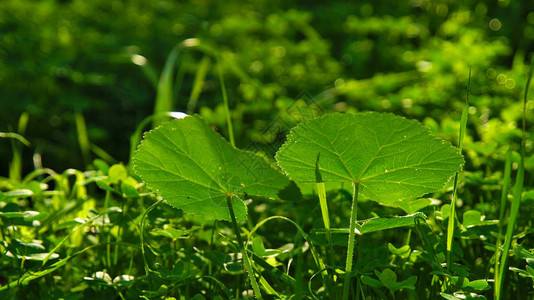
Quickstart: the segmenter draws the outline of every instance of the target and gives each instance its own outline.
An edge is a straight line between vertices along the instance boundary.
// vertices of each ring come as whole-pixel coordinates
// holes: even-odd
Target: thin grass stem
[[[224,81],[224,77],[222,72],[222,68],[219,57],[217,62],[218,66],[218,73],[221,86],[222,94],[223,98],[226,117],[227,124],[228,128],[229,139],[232,146],[235,148],[235,143],[231,118],[231,114],[230,112],[228,99],[225,85]]]
[[[192,89],[187,107],[187,114],[192,115],[196,108],[198,100],[202,91],[205,81],[206,75],[210,65],[211,61],[209,56],[204,56],[201,61],[197,69]]]
[[[512,146],[510,145],[507,152],[505,164],[504,179],[501,195],[500,208],[498,230],[498,235],[496,243],[495,252],[494,282],[497,283],[499,282],[500,268],[500,257],[501,253],[500,251],[502,240],[502,231],[504,224],[504,220],[508,195],[511,178],[512,156]]]
[[[77,132],[79,145],[80,147],[84,163],[87,167],[91,160],[91,155],[90,144],[87,131],[85,120],[83,114],[79,112],[75,112],[75,121]]]
[[[500,264],[499,273],[495,286],[495,299],[500,300],[503,293],[503,285],[505,273],[507,269],[507,261],[512,240],[515,224],[518,218],[524,183],[525,163],[526,121],[526,105],[528,97],[528,93],[532,77],[534,65],[534,57],[533,55],[531,62],[530,70],[527,81],[524,93],[522,120],[522,136],[520,154],[520,160],[516,177],[516,181],[513,190],[513,196],[512,205],[510,211],[509,221],[507,227],[503,250],[500,260],[501,260]]]
[[[346,262],[345,275],[343,289],[343,300],[348,300],[349,296],[351,276],[353,261],[355,236],[355,227],[357,219],[357,206],[359,186],[359,182],[353,182],[353,196],[351,208],[351,213],[349,231],[348,242],[347,257]]]
[[[452,250],[453,246],[454,232],[456,220],[456,209],[458,182],[459,172],[456,172],[454,179],[453,186],[453,195],[450,208],[450,213],[448,223],[446,251],[447,249],[447,268],[449,272],[452,272]],[[460,124],[459,136],[458,141],[458,150],[461,154],[462,151],[467,122],[469,101],[470,90],[471,84],[471,68],[469,72],[469,77],[467,91],[466,101],[463,108],[462,113]]]
[[[149,266],[146,257],[146,255],[144,247],[144,228],[145,220],[149,212],[159,205],[162,201],[165,201],[163,199],[159,199],[159,200],[151,205],[144,213],[141,219],[140,226],[140,237],[141,249],[144,266],[146,276],[149,277],[149,273],[152,271]]]
[[[236,237],[238,244],[239,249],[242,255],[246,270],[249,278],[256,298],[260,300],[263,298],[260,291],[259,286],[254,275],[253,269],[248,256],[246,252],[245,246],[241,237],[239,228],[236,219],[231,199],[231,196],[227,196],[226,198],[234,231],[235,231]]]
[[[156,98],[154,108],[154,114],[172,111],[173,105],[173,75],[177,59],[183,47],[182,43],[180,43],[173,48],[166,61],[158,82]],[[153,128],[158,126],[165,121],[167,117],[160,115],[153,120]]]

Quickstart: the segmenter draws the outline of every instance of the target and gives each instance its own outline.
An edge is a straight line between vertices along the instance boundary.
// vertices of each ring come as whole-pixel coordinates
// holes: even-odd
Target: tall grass
[[[202,91],[204,85],[207,72],[211,64],[211,60],[209,56],[204,56],[201,60],[196,72],[194,81],[188,104],[187,105],[187,114],[193,114],[197,105],[198,100]]]
[[[450,209],[449,222],[448,220],[447,239],[446,249],[447,251],[447,268],[451,273],[452,269],[452,252],[456,219],[456,210],[457,194],[459,171],[455,175],[453,185],[453,194]],[[470,90],[471,82],[471,68],[469,74],[469,78],[468,82],[466,100],[462,112],[458,141],[458,150],[460,153],[462,152],[463,144],[467,122],[469,103]]]
[[[154,109],[155,114],[172,111],[173,109],[173,88],[174,78],[173,76],[177,58],[182,48],[182,42],[173,48],[166,61],[158,82],[156,99]],[[157,127],[162,123],[168,119],[162,115],[158,115],[153,121],[153,128]]]
[[[326,191],[325,184],[322,178],[321,174],[319,170],[319,160],[320,156],[318,155],[315,168],[316,184],[317,191],[320,205],[323,222],[326,232],[326,237],[328,245],[327,253],[328,253],[329,264],[332,266],[335,264],[334,253],[332,241],[331,229],[330,224],[330,217],[328,208],[328,204],[326,196]],[[337,299],[337,293],[334,285],[335,277],[330,277],[326,271],[322,273],[323,279],[325,283],[327,292],[329,293],[332,299]]]
[[[354,252],[355,231],[356,227],[355,227],[357,219],[357,208],[359,188],[359,183],[355,182],[353,185],[353,196],[351,208],[351,213],[349,229],[348,243],[346,263],[345,271],[345,275],[343,287],[343,299],[348,300],[349,298],[351,277],[352,268]]]
[[[494,278],[495,283],[499,282],[500,270],[501,261],[500,261],[502,241],[502,231],[504,226],[506,206],[508,198],[510,182],[511,182],[512,156],[513,152],[512,149],[512,145],[510,145],[507,152],[506,156],[504,176],[503,181],[501,193],[500,210],[499,214],[498,235],[496,243],[495,252],[494,259],[495,257]]]
[[[26,131],[27,126],[29,119],[29,114],[25,112],[20,115],[17,129],[17,133],[3,133],[3,137],[13,138],[23,143],[17,143],[12,139],[12,148],[13,156],[12,161],[9,166],[9,175],[11,179],[15,181],[19,181],[22,177],[22,150],[23,152],[22,144],[28,146],[29,142],[25,139],[23,137]]]
[[[89,166],[91,159],[91,148],[89,139],[87,131],[86,124],[83,114],[80,112],[76,112],[74,116],[75,117],[75,121],[78,139],[78,141],[85,166]]]
[[[520,159],[516,176],[516,181],[513,190],[513,195],[512,204],[510,210],[509,221],[506,230],[506,234],[502,254],[500,258],[500,264],[494,272],[498,272],[495,277],[495,299],[501,299],[503,292],[503,285],[505,274],[507,267],[507,261],[512,240],[514,228],[518,218],[524,183],[525,163],[526,123],[526,107],[530,85],[532,77],[534,64],[534,55],[531,61],[530,69],[524,93],[522,119],[522,136],[520,148]]]

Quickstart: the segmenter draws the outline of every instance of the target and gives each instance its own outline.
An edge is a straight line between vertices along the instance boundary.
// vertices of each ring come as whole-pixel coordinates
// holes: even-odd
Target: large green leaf
[[[416,121],[393,115],[370,112],[355,114],[329,114],[319,118],[304,122],[293,128],[288,136],[288,141],[281,147],[276,156],[279,166],[287,173],[290,178],[298,182],[316,182],[316,165],[323,181],[343,181],[359,183],[361,196],[378,202],[385,205],[394,205],[397,200],[417,197],[427,193],[441,189],[454,173],[460,169],[463,159],[456,148],[449,144],[432,136],[429,130]]]
[[[264,159],[253,153],[234,148],[198,116],[189,116],[182,119],[170,121],[147,133],[133,158],[134,169],[147,185],[157,193],[171,205],[181,209],[185,212],[203,216],[210,219],[231,220],[226,200],[227,196],[232,196],[232,205],[238,220],[244,220],[246,216],[246,206],[240,199],[247,195],[272,198],[277,198],[280,191],[289,185],[289,180],[282,174],[270,166]]]

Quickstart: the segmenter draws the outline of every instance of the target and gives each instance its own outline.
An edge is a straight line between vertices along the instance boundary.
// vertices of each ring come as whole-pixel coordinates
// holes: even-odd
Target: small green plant
[[[352,182],[354,190],[350,221],[343,297],[348,300],[354,248],[354,234],[357,228],[356,216],[358,195],[388,206],[407,206],[402,200],[414,198],[441,188],[462,165],[463,159],[456,149],[433,136],[419,123],[389,114],[365,113],[354,115],[333,114],[303,123],[292,130],[286,143],[279,151],[276,157],[280,166],[294,181],[316,183],[335,181]],[[134,169],[147,184],[170,204],[181,209],[185,212],[213,219],[232,221],[250,279],[257,297],[261,297],[247,254],[242,243],[236,221],[244,221],[246,217],[246,206],[242,200],[250,196],[276,198],[291,183],[288,179],[255,154],[234,148],[197,116],[190,116],[166,123],[146,135],[133,159]],[[327,212],[324,216],[326,230],[330,233]]]
[[[432,136],[428,130],[416,121],[412,121],[391,114],[361,113],[354,115],[333,114],[302,123],[294,128],[288,136],[288,140],[277,153],[276,158],[280,167],[296,182],[311,183],[316,182],[318,172],[323,181],[332,182],[350,182],[353,186],[353,191],[343,293],[343,299],[348,299],[354,252],[354,239],[357,217],[357,202],[359,196],[373,200],[383,205],[395,206],[399,200],[415,198],[440,189],[460,168],[463,163],[461,155],[450,145]]]
[[[278,198],[281,191],[289,185],[289,180],[282,174],[273,168],[262,158],[253,153],[236,149],[219,135],[198,116],[190,116],[164,124],[146,135],[133,159],[134,169],[147,184],[170,204],[181,209],[185,212],[213,219],[231,221],[234,226],[236,236],[256,297],[262,298],[241,238],[237,223],[246,220],[247,211],[243,200],[250,196],[274,198]]]
[[[386,287],[389,291],[393,298],[395,298],[395,292],[401,289],[415,289],[415,284],[417,281],[417,276],[412,276],[405,280],[397,282],[397,276],[394,271],[390,269],[386,269],[381,272],[377,270],[374,272],[378,280],[368,276],[362,276],[362,282],[365,284],[375,288]]]

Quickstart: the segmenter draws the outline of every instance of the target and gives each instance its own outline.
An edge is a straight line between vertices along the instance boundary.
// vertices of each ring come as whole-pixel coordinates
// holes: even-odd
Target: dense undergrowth
[[[534,36],[534,7],[527,1],[472,2],[412,1],[410,5],[370,3],[301,4],[297,2],[264,3],[152,2],[132,1],[128,7],[118,1],[40,1],[30,6],[28,1],[3,1],[0,6],[0,84],[5,92],[0,103],[2,175],[0,179],[0,297],[7,299],[229,299],[262,297],[268,299],[340,299],[350,294],[351,299],[484,299],[529,299],[534,297],[534,244],[532,224],[534,211],[534,163],[532,129],[534,110],[532,93],[528,94],[528,68]],[[315,158],[315,147],[297,151],[285,166],[282,144],[293,127],[290,140],[311,138],[293,126],[330,118],[331,112],[360,116],[363,111],[387,112],[421,121],[433,135],[454,145],[465,160],[462,170],[450,169],[451,180],[442,188],[399,194],[392,185],[370,196],[361,178],[340,182],[323,171],[330,170],[345,176],[323,152]],[[181,153],[174,148],[149,152],[181,177],[201,182],[203,177],[181,162],[184,153],[211,168],[214,179],[206,184],[210,202],[192,210],[171,196],[202,197],[201,188],[156,189],[131,160],[143,134],[150,125],[175,126],[186,133],[181,141],[197,138],[195,149]],[[267,169],[278,174],[268,186],[284,190],[237,193],[246,180],[259,181]],[[311,155],[308,175],[291,169],[307,154]],[[225,149],[222,162],[204,149],[213,143]],[[199,115],[169,122],[168,112],[176,110]],[[349,236],[354,238],[354,263],[347,268]],[[386,121],[365,126],[378,132],[395,120],[384,117]],[[237,165],[224,159],[253,152]],[[236,205],[236,223],[228,212],[228,202]],[[335,140],[340,133],[331,128],[322,133]],[[404,148],[392,153],[393,160],[409,151]],[[221,172],[214,166],[232,166],[232,172]],[[179,127],[195,118],[198,127]],[[363,149],[372,149],[374,140],[366,139]],[[388,193],[409,199],[389,201]],[[356,204],[358,218],[352,218],[351,202]],[[343,155],[362,156],[349,148]],[[347,234],[352,226],[358,233]]]

